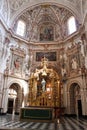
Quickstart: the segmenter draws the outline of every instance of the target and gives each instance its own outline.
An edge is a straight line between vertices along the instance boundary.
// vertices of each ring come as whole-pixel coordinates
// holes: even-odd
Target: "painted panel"
[[[56,52],[36,52],[36,61],[41,61],[41,59],[45,56],[48,60],[49,61],[56,61],[57,59]]]
[[[54,30],[53,32],[53,27],[51,26],[41,26],[40,31],[40,41],[53,41],[54,39],[54,32],[53,34]]]

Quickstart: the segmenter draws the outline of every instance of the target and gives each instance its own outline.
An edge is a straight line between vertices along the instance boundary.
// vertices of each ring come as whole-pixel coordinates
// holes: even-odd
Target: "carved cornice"
[[[13,54],[18,55],[22,57],[25,57],[25,50],[20,48],[21,47],[11,47],[11,49],[9,50],[11,50]]]

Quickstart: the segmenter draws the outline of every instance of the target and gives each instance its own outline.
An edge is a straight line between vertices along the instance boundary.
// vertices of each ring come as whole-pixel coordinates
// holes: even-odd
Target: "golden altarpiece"
[[[61,112],[61,86],[60,79],[56,71],[52,69],[49,69],[48,66],[48,60],[45,56],[44,58],[42,58],[41,62],[41,66],[38,70],[37,68],[34,73],[32,73],[29,79],[29,89],[28,106],[26,107],[21,109],[21,119],[27,119],[32,120],[30,119],[37,120],[53,120],[59,116]]]
[[[29,80],[29,105],[32,106],[42,106],[53,107],[57,106],[55,107],[60,107],[61,105],[61,96],[60,98],[61,94],[60,83],[60,79],[57,73],[52,69],[47,68],[48,63],[48,59],[44,57],[43,59],[42,57],[41,66],[43,68],[39,69],[36,69],[35,73],[32,74]]]

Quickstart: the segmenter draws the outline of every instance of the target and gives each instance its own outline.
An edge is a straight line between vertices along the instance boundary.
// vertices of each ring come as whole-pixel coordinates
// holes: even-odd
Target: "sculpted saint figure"
[[[77,69],[77,63],[76,58],[73,58],[71,64],[72,62],[72,69],[75,69],[73,70]]]

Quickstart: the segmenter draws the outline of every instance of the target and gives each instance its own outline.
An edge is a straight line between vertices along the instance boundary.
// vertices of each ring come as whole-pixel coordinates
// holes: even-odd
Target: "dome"
[[[82,24],[82,12],[81,8],[82,4],[85,5],[85,4],[84,0],[83,2],[74,0],[43,0],[24,0],[26,1],[20,0],[1,0],[0,2],[2,5],[1,11],[2,17],[5,22],[6,23],[8,28],[15,34],[18,34],[16,33],[18,21],[21,20],[25,23],[25,31],[23,36],[21,37],[24,39],[28,41],[29,42],[38,42],[55,41],[60,42],[67,38],[68,36],[67,21],[69,17],[73,16],[75,17],[77,29],[80,27],[78,26]],[[44,36],[44,39],[42,32],[45,31],[46,33],[47,29],[50,33],[48,37]]]
[[[72,12],[66,8],[61,6],[58,6],[54,4],[40,4],[42,5],[38,5],[31,8],[29,8],[25,10],[19,15],[18,15],[14,21],[14,24],[12,25],[12,29],[14,32],[16,34],[18,22],[21,21],[23,21],[26,26],[25,28],[25,32],[23,36],[23,38],[29,41],[30,42],[42,42],[51,41],[58,42],[62,41],[69,36],[67,24],[68,23],[68,19],[73,16],[75,17],[73,13],[74,12]],[[74,19],[76,20],[76,24],[77,28],[79,28],[79,24],[78,19]],[[19,34],[20,36],[20,31]]]

